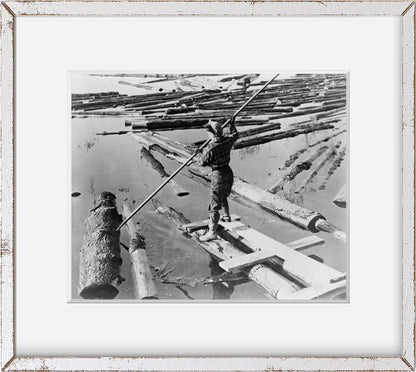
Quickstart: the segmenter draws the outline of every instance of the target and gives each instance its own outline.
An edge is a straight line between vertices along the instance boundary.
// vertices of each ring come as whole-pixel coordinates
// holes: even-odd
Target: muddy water
[[[92,206],[93,193],[103,191],[110,191],[117,195],[119,213],[122,202],[126,200],[136,206],[161,183],[161,177],[139,157],[137,142],[128,136],[97,136],[96,132],[124,130],[124,117],[71,119],[72,143],[72,184],[82,195],[72,199],[72,299],[78,299],[78,273],[79,251],[85,229],[84,222]],[[210,276],[209,255],[190,240],[186,239],[168,220],[154,213],[153,207],[150,202],[137,216],[141,233],[145,236],[148,256],[152,266],[157,267],[165,263],[174,269],[170,276],[188,280]],[[231,165],[236,175],[260,187],[268,188],[288,171],[279,169],[294,152],[326,135],[319,133],[313,133],[266,144],[254,148],[237,150],[232,153]],[[347,163],[345,159],[329,179],[325,180],[331,164],[326,164],[304,191],[298,197],[289,192],[297,188],[308,175],[309,171],[302,172],[284,192],[303,206],[321,213],[332,223],[343,231],[347,229],[346,210],[336,206],[332,201],[346,181]],[[309,234],[248,203],[230,200],[231,211],[241,216],[243,222],[284,243],[304,237]],[[185,176],[188,172],[184,171],[176,177],[177,182],[190,192],[189,196],[179,198],[167,187],[160,192],[159,197],[164,203],[177,209],[192,221],[206,219],[209,191],[207,187]],[[347,270],[348,248],[346,244],[325,233],[319,233],[326,243],[322,246],[305,251],[307,255],[314,254],[324,259],[325,263],[342,272]],[[179,287],[173,284],[164,284],[156,281],[160,299],[173,300],[210,300],[214,294],[211,286],[187,286]],[[114,84],[119,80],[128,80],[124,78],[74,77],[72,93],[117,90],[121,93],[138,94],[138,89]],[[252,282],[236,287],[231,299],[248,301],[267,300],[262,289]],[[123,265],[121,274],[126,280],[120,287],[120,292],[116,300],[134,299],[129,257],[126,251],[122,250]],[[190,130],[186,131],[164,132],[163,135],[188,143],[207,138],[203,130]],[[169,173],[178,167],[177,163],[156,154],[156,158],[162,162]],[[308,159],[320,146],[320,144],[302,154],[296,162]],[[341,149],[346,143],[346,133],[331,140],[330,144],[342,141]],[[127,232],[124,228],[120,240],[127,245],[129,240]],[[327,187],[323,190],[318,189],[324,181]],[[281,120],[283,125],[290,121]]]

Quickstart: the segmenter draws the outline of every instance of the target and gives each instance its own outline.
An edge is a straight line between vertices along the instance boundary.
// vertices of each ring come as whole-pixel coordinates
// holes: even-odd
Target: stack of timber
[[[153,130],[167,130],[200,128],[210,120],[226,119],[247,101],[264,81],[257,82],[258,75],[243,74],[232,76],[226,75],[215,82],[206,75],[172,75],[168,77],[144,82],[140,84],[126,83],[147,90],[147,93],[138,95],[123,95],[116,92],[108,92],[92,94],[72,94],[72,117],[84,117],[102,115],[126,115],[130,117],[124,123],[132,129]],[[341,74],[305,74],[274,81],[241,113],[236,122],[237,126],[273,124],[277,120],[308,115],[320,115],[319,118],[337,115],[345,116],[346,100],[346,76]],[[167,91],[161,89],[148,93],[154,83],[164,80],[174,81],[177,88]],[[231,89],[222,85],[231,81],[237,82]],[[177,87],[181,87],[192,87],[192,91]]]
[[[199,237],[202,229],[207,228],[208,220],[192,223],[181,213],[170,207],[162,205],[160,201],[156,201],[157,212],[173,221],[178,228],[185,232],[187,237],[191,239],[208,252],[215,259],[219,262],[219,266],[225,271],[242,274],[262,287],[268,295],[275,299],[284,300],[296,299],[301,300],[328,299],[338,298],[345,295],[346,289],[346,275],[323,264],[305,255],[299,251],[325,243],[320,237],[310,236],[287,244],[283,244],[241,223],[238,216],[232,214],[232,222],[220,222],[218,239],[208,242],[200,242]]]
[[[299,206],[285,199],[272,194],[235,176],[232,192],[254,203],[263,209],[305,230],[313,232],[323,231],[333,233],[338,230],[328,223],[321,214]],[[192,153],[187,149],[185,145],[157,134],[142,133],[140,134],[131,134],[132,137],[142,145],[147,147],[150,151],[156,151],[169,158],[181,163],[185,163]],[[188,170],[192,175],[206,182],[210,182],[210,170],[193,163],[189,166]]]
[[[86,228],[86,232],[80,252],[79,275],[79,293],[82,298],[87,299],[113,299],[119,292],[117,288],[124,279],[120,275],[120,269],[122,261],[120,254],[120,232],[116,230],[122,219],[121,215],[117,212],[115,195],[109,192],[102,192],[94,198],[94,206],[89,217],[85,220]]]

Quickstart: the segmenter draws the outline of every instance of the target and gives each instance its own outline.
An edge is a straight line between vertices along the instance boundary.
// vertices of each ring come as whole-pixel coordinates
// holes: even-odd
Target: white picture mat
[[[400,353],[400,21],[398,17],[198,18],[129,18],[17,17],[16,69],[16,355],[108,355],[114,356],[165,355],[269,355],[320,355],[369,355],[392,356]],[[350,147],[351,205],[350,304],[67,304],[67,284],[69,227],[68,176],[68,117],[67,70],[151,70],[156,72],[238,70],[350,71]]]

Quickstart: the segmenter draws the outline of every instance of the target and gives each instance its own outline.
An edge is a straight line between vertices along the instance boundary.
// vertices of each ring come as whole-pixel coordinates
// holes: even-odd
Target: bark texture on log
[[[119,292],[116,287],[124,280],[120,275],[120,270],[122,261],[120,255],[120,233],[116,230],[122,219],[116,208],[116,199],[115,195],[109,192],[102,192],[94,198],[94,206],[89,217],[85,220],[86,228],[83,244],[80,251],[79,278],[79,292],[80,296],[86,299],[113,299]]]

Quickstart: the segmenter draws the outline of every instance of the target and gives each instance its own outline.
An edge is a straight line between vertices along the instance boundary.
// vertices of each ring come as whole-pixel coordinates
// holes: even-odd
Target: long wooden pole
[[[204,142],[192,156],[191,156],[157,188],[154,192],[147,197],[132,213],[118,226],[117,231],[123,226],[141,209],[172,179],[186,166],[194,159],[197,154],[201,151],[209,144],[211,140],[209,139]],[[222,127],[224,128],[226,126],[242,111],[280,74],[276,74],[258,91],[225,122]]]

